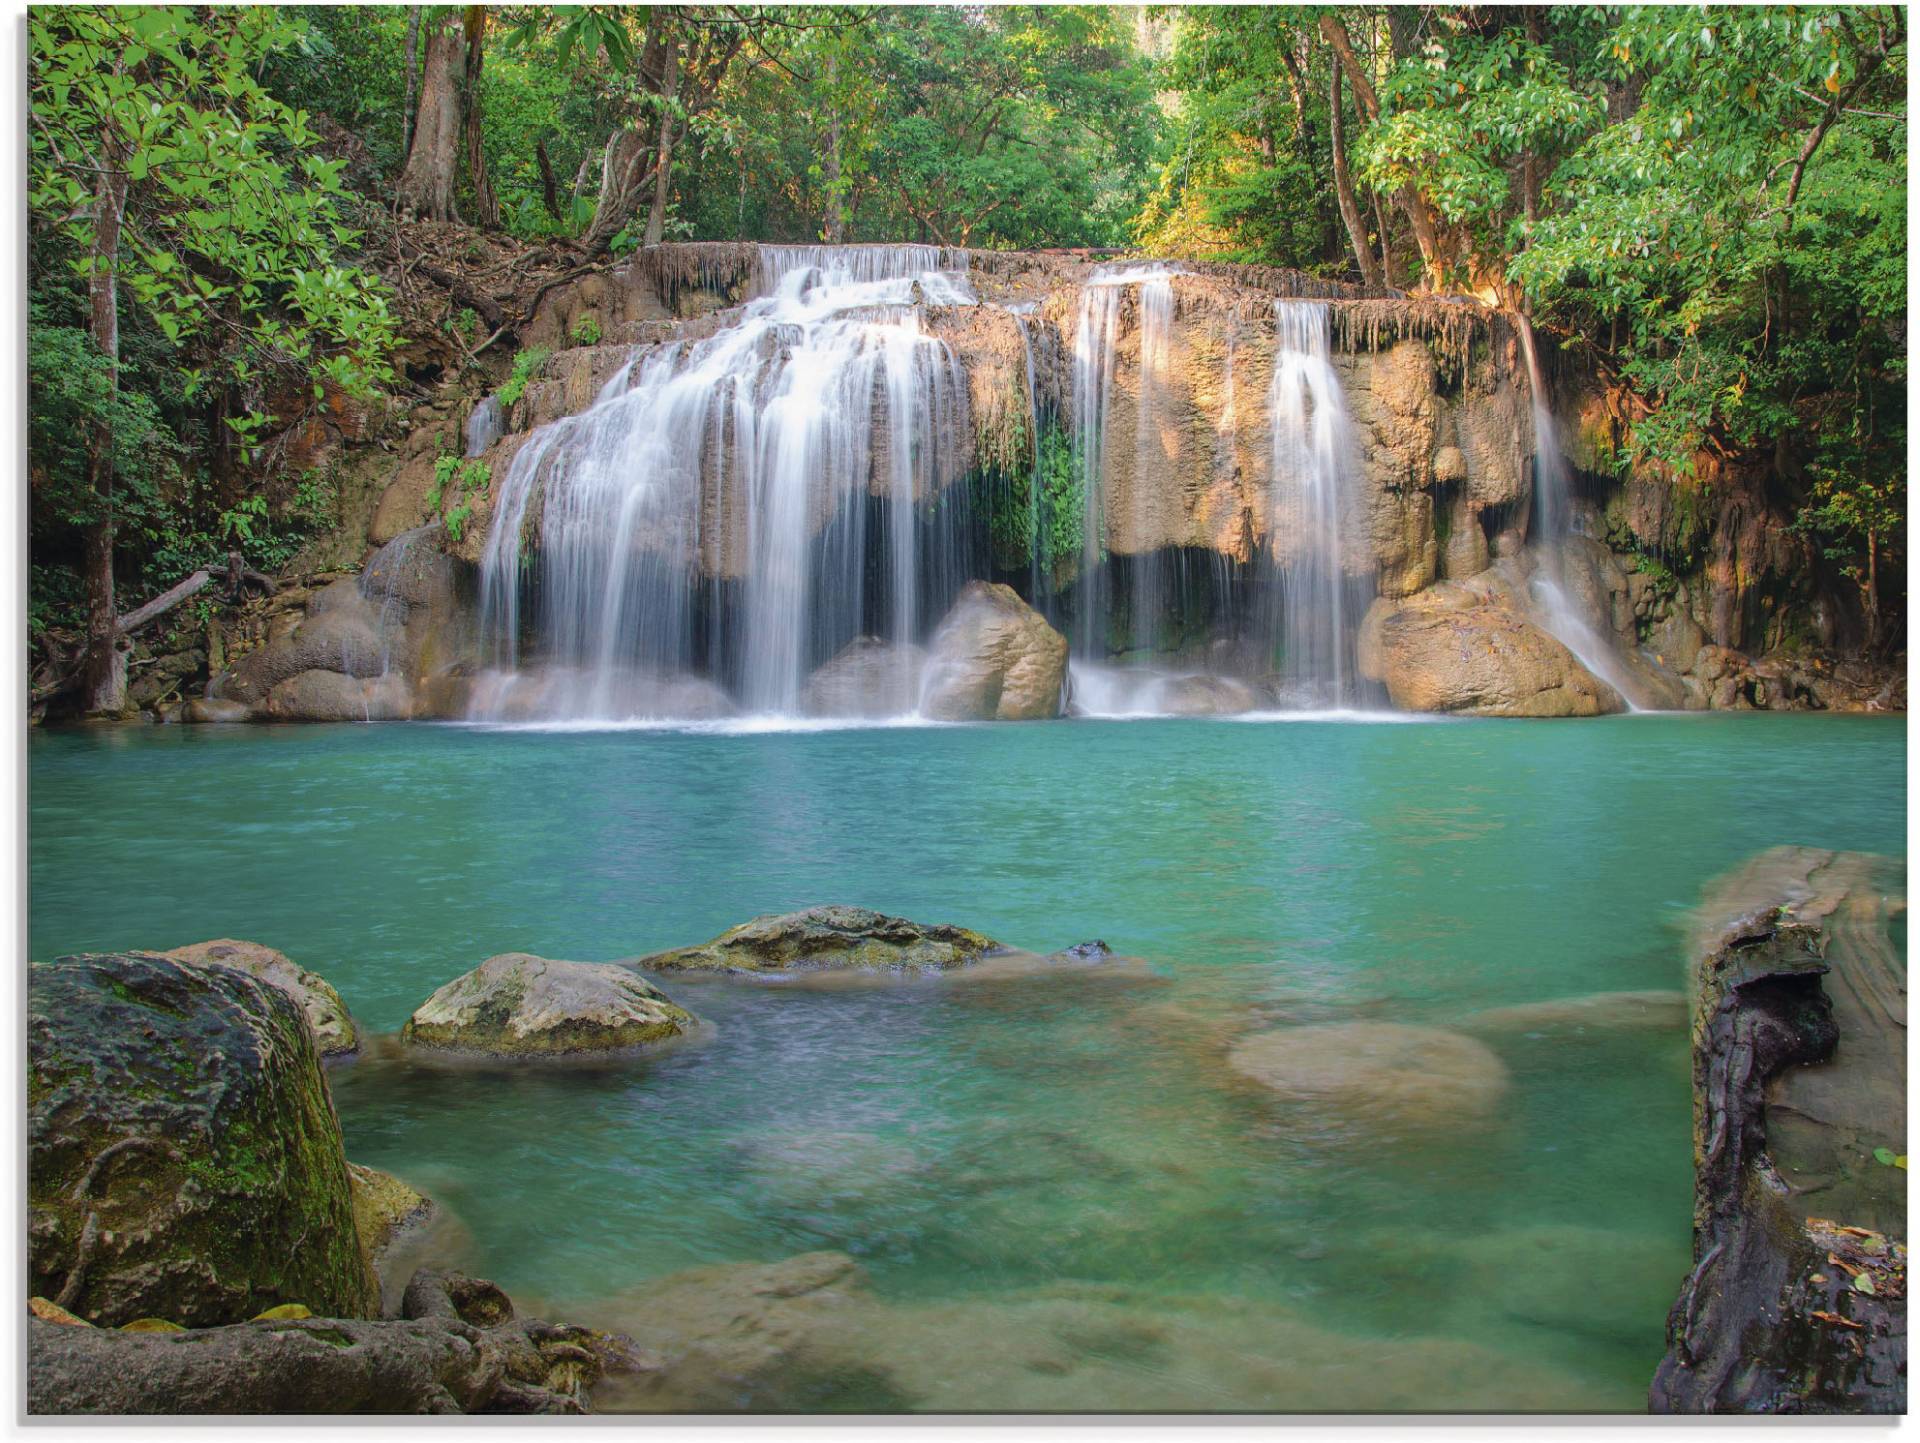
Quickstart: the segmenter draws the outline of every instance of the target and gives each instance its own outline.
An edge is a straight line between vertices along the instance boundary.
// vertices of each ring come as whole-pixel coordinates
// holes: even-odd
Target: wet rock
[[[809,676],[800,696],[800,710],[810,716],[882,719],[913,713],[918,707],[927,654],[920,647],[893,644],[874,637],[860,637]]]
[[[647,971],[778,975],[828,970],[879,972],[927,972],[962,967],[1006,949],[998,942],[967,929],[943,924],[923,924],[857,907],[823,906],[785,914],[763,916],[729,930],[701,945],[650,954],[632,965]]]
[[[353,1211],[359,1236],[371,1264],[376,1264],[380,1255],[402,1230],[426,1220],[434,1211],[434,1202],[400,1179],[379,1170],[349,1161],[348,1166]]]
[[[408,719],[413,713],[412,690],[404,678],[395,674],[361,678],[329,670],[309,670],[276,684],[259,710],[261,715],[277,720],[323,722],[370,722]]]
[[[521,953],[497,955],[434,992],[408,1019],[400,1036],[411,1047],[511,1058],[576,1057],[631,1051],[682,1037],[699,1025],[696,1018],[625,967],[551,960]]]
[[[1477,1122],[1498,1111],[1510,1083],[1506,1067],[1485,1045],[1469,1037],[1439,1029],[1372,1022],[1309,1025],[1256,1034],[1237,1043],[1228,1055],[1231,1067],[1288,1103],[1333,1110],[1356,1119],[1400,1124],[1441,1125]]]
[[[1674,989],[1596,993],[1486,1010],[1472,1014],[1458,1024],[1463,1030],[1482,1035],[1542,1033],[1553,1034],[1636,1031],[1684,1033],[1689,1009],[1685,994]]]
[[[206,698],[189,698],[182,706],[179,716],[180,722],[192,724],[224,724],[243,723],[253,719],[253,709],[244,702]]]
[[[629,1340],[586,1328],[516,1318],[504,1295],[489,1282],[421,1271],[407,1290],[404,1317],[381,1320],[296,1316],[296,1309],[235,1325],[138,1333],[62,1326],[36,1317],[29,1322],[28,1410],[34,1414],[447,1414],[452,1413],[577,1414],[589,1411],[592,1387],[604,1378],[652,1366]]]
[[[1653,1412],[1904,1413],[1906,1404],[1905,1182],[1863,1150],[1874,1135],[1905,1152],[1904,964],[1889,932],[1905,907],[1888,885],[1903,869],[1880,858],[1776,848],[1713,891],[1702,911],[1703,928],[1758,892],[1773,899],[1712,935],[1693,972],[1695,1192],[1693,1266],[1669,1315],[1669,1351],[1658,1367],[1648,1401]],[[1852,1210],[1898,1224],[1899,1234],[1846,1217],[1810,1216],[1814,1207]]]
[[[1171,676],[1160,683],[1153,694],[1157,709],[1169,715],[1184,716],[1232,715],[1256,710],[1265,700],[1252,685],[1237,678],[1207,675]]]
[[[921,708],[926,716],[943,720],[1036,720],[1059,716],[1068,652],[1068,642],[1004,584],[970,581],[931,639]]]
[[[353,1054],[359,1046],[359,1035],[346,1007],[336,990],[320,976],[298,965],[282,953],[258,943],[229,939],[220,939],[172,949],[161,955],[193,965],[215,964],[234,967],[287,993],[300,1006],[323,1056],[341,1056]]]
[[[1626,704],[1613,689],[1587,671],[1567,648],[1516,610],[1493,604],[1461,584],[1449,581],[1398,604],[1382,599],[1369,613],[1360,630],[1359,667],[1364,676],[1384,684],[1394,705],[1401,710],[1506,717],[1555,717],[1594,716],[1624,710]]]
[[[104,954],[33,965],[29,974],[29,1290],[106,1327],[153,1315],[196,1326],[232,1322],[288,1301],[342,1316],[365,1316],[377,1306],[377,1293],[355,1229],[341,1138],[311,1028],[289,994],[233,967],[197,966],[152,954]]]

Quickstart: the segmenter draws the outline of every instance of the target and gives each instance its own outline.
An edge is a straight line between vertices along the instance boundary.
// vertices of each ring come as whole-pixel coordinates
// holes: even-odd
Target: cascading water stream
[[[1542,626],[1573,654],[1587,670],[1618,692],[1630,710],[1642,710],[1636,699],[1636,689],[1614,646],[1603,637],[1573,602],[1565,586],[1565,547],[1571,532],[1571,481],[1562,453],[1530,321],[1524,314],[1519,317],[1519,333],[1528,369],[1535,450],[1533,547],[1537,564],[1530,586]]]
[[[1366,581],[1350,577],[1346,536],[1351,508],[1350,483],[1359,473],[1360,455],[1339,377],[1331,362],[1328,307],[1324,302],[1281,300],[1274,302],[1276,336],[1273,374],[1268,398],[1272,432],[1271,487],[1273,560],[1279,576],[1281,671],[1288,704],[1315,709],[1348,708],[1356,703],[1353,624],[1367,600],[1351,593]]]
[[[959,582],[957,508],[930,505],[954,481],[966,416],[965,378],[950,348],[921,329],[920,306],[972,302],[964,277],[937,271],[943,254],[931,247],[768,247],[762,251],[762,294],[712,336],[641,350],[609,380],[589,410],[542,428],[518,451],[497,493],[495,518],[482,565],[482,612],[503,668],[520,666],[522,588],[532,600],[534,653],[549,675],[540,713],[564,719],[613,720],[665,713],[684,692],[662,682],[696,670],[730,678],[751,711],[793,714],[806,672],[865,630],[901,644],[917,640],[929,595],[939,604]],[[869,498],[884,502],[879,534],[869,535]],[[913,706],[903,649],[900,710]]]
[[[1111,592],[1108,553],[1112,541],[1136,539],[1110,537],[1106,487],[1109,409],[1122,307],[1129,288],[1140,287],[1140,377],[1135,444],[1137,465],[1150,445],[1153,395],[1161,383],[1173,314],[1172,269],[1160,263],[1097,269],[1081,289],[1076,317],[1072,367],[1075,469],[1084,493],[1082,552],[1074,611],[1073,654],[1080,661],[1099,662],[1107,655],[1106,623]]]

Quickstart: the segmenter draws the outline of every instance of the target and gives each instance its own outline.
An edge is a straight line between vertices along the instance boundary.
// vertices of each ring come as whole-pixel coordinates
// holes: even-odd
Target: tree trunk
[[[114,573],[116,526],[114,511],[114,438],[109,420],[103,416],[93,423],[88,440],[88,473],[94,513],[84,535],[84,574],[88,604],[86,652],[81,677],[81,703],[87,713],[120,712],[125,706],[126,668],[117,621]],[[128,184],[125,149],[117,133],[109,131],[102,146],[102,169],[95,186],[95,222],[88,283],[90,336],[108,361],[109,387],[117,392],[118,352],[117,258]]]
[[[664,223],[670,192],[672,163],[677,134],[677,129],[670,116],[662,118],[653,174],[654,192],[643,242],[647,246],[659,245],[663,237]]]
[[[1340,66],[1330,65],[1330,135],[1333,169],[1340,212],[1363,283],[1370,287],[1380,285],[1380,278],[1373,254],[1367,242],[1365,224],[1356,199],[1346,157],[1342,123],[1343,100],[1341,90]]]
[[[1371,205],[1380,246],[1380,272],[1383,284],[1389,287],[1394,286],[1391,244],[1385,214],[1378,194],[1371,194]]]
[[[828,129],[828,141],[824,163],[824,172],[827,192],[825,213],[824,240],[830,244],[841,244],[845,238],[845,220],[842,191],[842,125],[838,103],[833,103]],[[831,55],[827,62],[826,76],[830,93],[837,94],[838,76],[838,55]]]
[[[420,6],[409,6],[407,36],[404,53],[405,88],[403,105],[401,151],[403,156],[410,150],[413,133],[417,57],[420,22]]]
[[[1446,259],[1442,254],[1438,226],[1425,198],[1412,183],[1401,186],[1394,198],[1407,217],[1431,284],[1437,289],[1442,285]],[[1356,106],[1363,119],[1371,123],[1378,120],[1380,113],[1378,97],[1353,48],[1346,27],[1336,15],[1324,15],[1320,21],[1321,33],[1332,48],[1340,65],[1344,67],[1355,94]]]
[[[642,130],[618,130],[609,140],[603,154],[600,192],[593,220],[582,239],[582,244],[590,254],[602,251],[625,226],[637,207],[638,198],[652,172],[642,169],[652,148]]]
[[[467,160],[475,200],[475,223],[483,229],[496,229],[499,224],[498,204],[490,183],[484,146],[482,87],[486,9],[480,5],[471,5],[466,8],[464,26],[465,48],[465,128]]]
[[[461,97],[457,76],[462,68],[463,30],[457,14],[449,12],[430,20],[422,84],[413,137],[397,187],[397,205],[402,212],[421,218],[442,221],[459,220],[454,199],[462,130]]]
[[[553,220],[561,220],[563,216],[558,197],[557,181],[545,143],[543,139],[536,141],[535,152],[541,180],[543,205]]]

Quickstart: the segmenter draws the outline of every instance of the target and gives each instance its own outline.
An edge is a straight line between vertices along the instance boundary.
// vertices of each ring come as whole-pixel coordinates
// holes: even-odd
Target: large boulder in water
[[[256,714],[278,720],[326,722],[366,722],[410,719],[414,708],[411,688],[403,676],[391,674],[362,678],[327,670],[316,669],[303,672],[275,685]]]
[[[194,965],[216,964],[237,968],[287,993],[300,1006],[323,1056],[341,1056],[353,1054],[359,1046],[358,1032],[339,993],[321,977],[295,963],[283,953],[258,943],[231,939],[219,939],[173,949],[162,955]]]
[[[1565,646],[1519,612],[1455,583],[1443,583],[1404,601],[1378,600],[1361,626],[1358,656],[1360,673],[1384,684],[1394,705],[1400,710],[1502,717],[1589,717],[1625,710],[1625,703],[1615,690],[1592,675]]]
[[[1362,1120],[1427,1126],[1477,1121],[1496,1111],[1509,1087],[1508,1071],[1491,1049],[1474,1039],[1440,1029],[1375,1022],[1312,1024],[1257,1034],[1238,1043],[1228,1056],[1231,1067],[1285,1100]]]
[[[1006,950],[999,942],[964,928],[941,924],[923,924],[858,907],[824,906],[786,914],[763,916],[729,930],[703,944],[652,954],[633,963],[644,970],[756,974],[778,974],[828,970],[916,972],[948,970]]]
[[[1060,711],[1068,654],[1068,642],[1006,584],[969,581],[929,642],[929,661],[920,706],[926,716],[942,720],[1033,720],[1054,718]]]
[[[152,954],[73,956],[29,969],[29,1289],[107,1327],[151,1316],[193,1326],[236,1322],[286,1302],[345,1317],[371,1316],[379,1297],[357,1237],[341,1135],[311,1029],[292,996],[244,971],[217,964],[195,965]]]
[[[808,716],[883,719],[914,713],[918,705],[927,656],[920,647],[887,642],[875,637],[859,637],[810,675],[800,695],[800,710]]]
[[[403,1027],[402,1040],[414,1047],[509,1058],[564,1057],[625,1052],[679,1038],[699,1026],[696,1018],[625,967],[552,960],[513,952],[489,958],[472,971],[441,987],[416,1009]]]

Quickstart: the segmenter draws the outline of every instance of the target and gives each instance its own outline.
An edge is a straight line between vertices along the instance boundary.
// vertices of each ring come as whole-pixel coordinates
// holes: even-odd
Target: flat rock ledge
[[[498,954],[437,990],[415,1010],[402,1029],[402,1042],[411,1048],[499,1058],[577,1058],[630,1052],[679,1039],[700,1027],[699,1020],[644,979],[623,966],[562,961],[520,953]]]
[[[757,917],[700,945],[661,952],[637,959],[632,965],[646,971],[775,976],[834,970],[864,972],[938,972],[960,967],[1009,951],[1003,944],[964,928],[942,924],[923,924],[858,907],[821,906],[790,913]]]
[[[1904,962],[1890,934],[1904,912],[1902,867],[1883,859],[1794,848],[1763,854],[1708,904],[1715,909],[1756,881],[1788,903],[1766,907],[1725,925],[1694,968],[1692,1012],[1695,1168],[1694,1265],[1668,1318],[1669,1351],[1658,1367],[1648,1401],[1653,1413],[1904,1413],[1906,1406],[1905,1173],[1891,1164],[1905,1153]]]
[[[37,1415],[351,1414],[580,1414],[590,1411],[590,1389],[605,1377],[648,1369],[651,1361],[622,1336],[517,1317],[505,1293],[487,1281],[421,1269],[407,1287],[398,1319],[313,1318],[302,1308],[282,1308],[249,1322],[194,1330],[160,1326],[130,1331],[55,1320],[58,1310],[36,1306],[29,1321],[28,1412]]]

